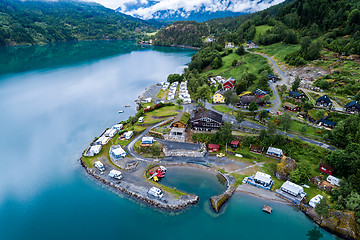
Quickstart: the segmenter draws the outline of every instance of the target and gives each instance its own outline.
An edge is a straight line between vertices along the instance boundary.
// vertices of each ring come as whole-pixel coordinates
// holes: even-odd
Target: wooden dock
[[[264,206],[262,210],[265,212],[270,214],[272,211],[272,207],[265,205]]]

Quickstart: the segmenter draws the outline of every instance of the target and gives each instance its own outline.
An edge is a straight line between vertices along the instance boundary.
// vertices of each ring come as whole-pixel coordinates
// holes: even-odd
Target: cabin
[[[236,82],[236,80],[237,79],[233,78],[230,77],[229,79],[224,82],[222,87],[223,87],[224,90],[233,90],[235,86]]]
[[[313,208],[317,207],[315,206],[318,205],[320,202],[322,198],[323,200],[323,196],[319,194],[318,194],[309,201],[309,206]]]
[[[154,137],[143,137],[141,142],[141,146],[152,146],[152,145],[154,142]]]
[[[288,199],[294,203],[295,204],[299,205],[306,195],[306,194],[303,189],[303,187],[289,181],[287,181],[280,187],[281,188],[276,190],[276,193]]]
[[[118,159],[126,157],[127,153],[126,154],[125,150],[123,150],[121,146],[116,147],[118,148],[114,148],[111,150],[111,154],[114,158]]]
[[[330,99],[327,95],[324,95],[320,97],[316,100],[316,106],[323,107],[331,107],[332,105],[332,103]]]
[[[178,114],[172,122],[170,126],[172,127],[181,128],[186,128],[188,124],[190,118],[190,114],[186,112],[185,112],[181,114]]]
[[[267,151],[266,155],[278,158],[282,158],[283,156],[283,152],[282,150],[277,148],[269,147]]]
[[[283,103],[283,108],[286,110],[292,111],[293,112],[300,111],[300,107],[299,107],[296,105],[288,102],[284,102],[286,103]]]
[[[255,42],[251,41],[248,41],[246,45],[247,48],[257,48],[258,47]]]
[[[322,120],[321,118],[319,125],[321,125],[328,128],[334,128],[336,124],[336,123],[333,122],[323,118]]]
[[[87,156],[93,156],[99,154],[102,148],[102,145],[96,145],[92,146],[89,148]]]
[[[129,140],[133,135],[133,131],[129,131],[125,133],[124,132],[123,137],[127,140]]]
[[[218,152],[219,150],[219,145],[217,144],[213,144],[209,143],[208,146],[208,152]]]
[[[233,140],[232,140],[230,144],[231,148],[238,148],[239,144],[239,141]]]
[[[225,103],[225,97],[223,95],[223,91],[221,90],[217,91],[213,96],[213,103]]]
[[[244,95],[239,97],[239,101],[236,105],[236,107],[241,108],[239,107],[243,108],[247,108],[250,104],[251,102],[255,101],[257,105],[262,106],[264,104],[262,100],[258,98],[253,95]]]
[[[262,98],[266,95],[268,95],[268,93],[260,89],[256,89],[254,93],[255,96],[259,98]]]
[[[250,147],[250,151],[254,153],[262,154],[264,150],[264,148],[258,145],[255,145],[251,144]]]
[[[320,171],[326,174],[331,175],[333,174],[334,168],[331,166],[325,163],[320,163],[319,167],[319,171]]]
[[[229,42],[225,44],[225,49],[234,48],[235,46],[236,45],[232,42]]]
[[[272,74],[270,74],[268,75],[268,79],[270,82],[274,82],[275,83],[281,79],[277,76]]]
[[[191,121],[191,127],[193,130],[204,131],[218,130],[221,126],[223,122],[222,119],[222,115],[211,110],[207,110],[203,111],[199,111],[195,113],[193,118]]]
[[[326,180],[328,182],[333,185],[340,187],[340,179],[335,177],[331,175],[329,175]]]
[[[305,97],[305,95],[304,94],[293,91],[290,91],[289,93],[289,97],[296,99],[301,99]]]
[[[355,100],[351,102],[350,102],[345,106],[346,112],[354,114],[356,114],[360,112],[360,104]]]
[[[111,137],[107,137],[103,135],[104,136],[99,137],[94,143],[94,145],[105,145],[109,142],[110,138]]]

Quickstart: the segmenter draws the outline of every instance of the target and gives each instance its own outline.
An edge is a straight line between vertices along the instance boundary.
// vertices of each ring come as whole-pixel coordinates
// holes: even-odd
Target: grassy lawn
[[[311,187],[309,188],[304,187],[304,191],[307,195],[306,197],[307,201],[311,200],[311,198],[312,198],[319,194],[323,196],[328,200],[330,199],[330,196],[325,192],[318,188],[317,189],[317,185],[309,183],[306,184]]]
[[[167,91],[168,90],[165,91],[161,89],[160,89],[157,95],[155,96],[158,98],[163,98],[164,96]]]
[[[234,177],[236,179],[235,184],[236,186],[241,185],[243,180],[246,176],[247,175],[245,175],[234,173],[229,174]]]
[[[230,108],[224,105],[217,105],[212,107],[214,108],[214,109],[220,112],[222,112],[230,115],[234,115],[236,114],[235,110],[233,113],[233,109]]]
[[[319,129],[297,121],[292,121],[291,125],[290,130],[291,131],[298,133],[302,135],[317,138],[322,139],[327,130]],[[306,127],[306,131],[303,133],[302,134],[301,129],[304,125]]]
[[[287,54],[291,53],[300,49],[300,45],[286,44],[281,43],[278,43],[274,44],[266,46],[262,46],[255,50],[257,52],[259,52],[267,54],[270,56],[274,56],[276,60],[283,62],[284,62],[284,59]]]
[[[206,71],[205,71],[201,74],[206,76],[213,75],[220,75],[226,78],[228,78],[233,77],[237,79],[241,79],[241,77],[246,71],[251,73],[258,74],[259,69],[266,67],[266,65],[268,65],[267,59],[261,56],[249,53],[247,53],[242,56],[237,55],[236,52],[222,58],[224,63],[222,67],[218,69],[213,69]],[[233,61],[233,60],[237,60],[242,63],[241,65],[234,68],[231,65]]]
[[[258,38],[260,34],[264,34],[267,30],[272,28],[271,26],[267,25],[263,25],[259,26],[256,26],[256,31],[254,39],[255,42],[259,41],[258,40]]]
[[[182,110],[182,106],[179,108],[178,104],[173,106],[167,106],[154,110],[155,111],[145,113],[144,122],[144,124],[154,124],[160,122],[164,120],[163,118],[158,118],[160,119],[154,118],[157,117],[174,116],[178,114]]]

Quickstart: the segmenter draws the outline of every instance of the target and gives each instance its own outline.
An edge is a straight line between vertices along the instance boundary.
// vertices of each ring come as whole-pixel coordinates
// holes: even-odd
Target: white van
[[[163,193],[162,193],[161,189],[154,187],[153,187],[149,189],[148,194],[153,196],[156,197],[161,198],[163,197]]]
[[[138,120],[139,123],[143,123],[144,121],[144,117],[140,117]]]
[[[94,163],[94,165],[98,170],[102,172],[105,171],[104,165],[101,163],[103,162],[97,161]]]
[[[113,169],[112,169],[108,175],[109,176],[115,179],[121,180],[122,178],[122,173],[120,171]]]

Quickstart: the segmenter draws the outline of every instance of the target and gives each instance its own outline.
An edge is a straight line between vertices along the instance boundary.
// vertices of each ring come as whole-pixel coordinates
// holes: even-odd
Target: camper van
[[[102,172],[105,171],[104,165],[101,163],[103,162],[97,161],[94,163],[94,165],[98,170]]]
[[[138,120],[139,123],[143,123],[144,121],[144,117],[140,117]]]
[[[108,175],[109,176],[115,179],[121,180],[122,178],[122,173],[120,171],[113,169],[113,171],[112,169]]]
[[[162,193],[161,189],[154,187],[152,187],[148,192],[149,195],[156,197],[161,198],[163,197],[163,193]]]

